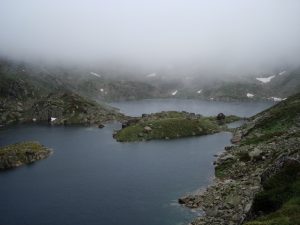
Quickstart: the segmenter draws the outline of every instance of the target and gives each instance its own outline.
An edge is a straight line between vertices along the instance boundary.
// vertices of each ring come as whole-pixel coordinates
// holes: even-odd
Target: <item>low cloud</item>
[[[150,1],[132,0],[125,1],[117,0],[106,1],[88,0],[75,1],[67,0],[63,1],[55,0],[1,0],[0,5],[0,54],[6,57],[28,61],[35,61],[42,60],[52,62],[75,63],[85,65],[100,65],[110,62],[152,69],[163,68],[172,68],[176,70],[218,74],[244,73],[271,70],[282,67],[300,65],[300,0],[253,0],[249,1],[231,0],[215,0],[211,1],[201,0],[154,0]]]

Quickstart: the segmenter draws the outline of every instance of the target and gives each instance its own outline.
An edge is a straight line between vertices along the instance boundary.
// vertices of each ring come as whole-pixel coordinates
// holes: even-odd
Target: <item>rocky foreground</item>
[[[34,162],[40,160],[47,158],[52,152],[52,151],[44,146],[37,142],[31,142],[27,141],[29,142],[23,142],[15,144],[13,144],[3,147],[0,148],[0,170],[4,170],[13,168],[18,167],[25,164],[29,164]]]
[[[201,208],[204,212],[204,216],[194,220],[191,224],[196,225],[231,225],[247,223],[253,225],[291,225],[300,224],[300,113],[300,93],[279,104],[253,117],[247,124],[242,127],[237,129],[232,140],[236,145],[226,147],[224,153],[221,154],[215,162],[215,179],[212,185],[207,188],[203,193],[187,196],[179,199],[179,203],[191,208]],[[289,171],[286,174],[282,171]]]

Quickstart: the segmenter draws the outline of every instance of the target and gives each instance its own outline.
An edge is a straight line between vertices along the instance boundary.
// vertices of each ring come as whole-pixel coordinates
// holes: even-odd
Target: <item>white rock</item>
[[[259,148],[254,148],[254,150],[250,152],[249,151],[249,155],[252,159],[261,155],[262,154],[262,150],[258,149]]]
[[[35,122],[38,120],[35,118],[33,118],[32,121]]]
[[[144,131],[148,132],[152,131],[152,128],[148,126],[145,126],[144,129]]]
[[[105,90],[102,88],[99,90],[102,92]]]
[[[51,117],[51,122],[55,121],[57,118],[53,117]]]
[[[202,90],[203,89],[201,89],[196,92],[199,94],[201,94]]]

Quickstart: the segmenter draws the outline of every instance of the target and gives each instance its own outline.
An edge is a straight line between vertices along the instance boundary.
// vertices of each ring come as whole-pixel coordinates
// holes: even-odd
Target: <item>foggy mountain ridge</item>
[[[292,94],[296,93],[300,86],[300,81],[299,70],[283,70],[279,72],[270,74],[256,74],[245,76],[229,76],[224,79],[206,76],[204,77],[171,77],[160,73],[156,73],[148,78],[145,72],[143,76],[135,77],[126,71],[122,72],[119,68],[118,74],[114,71],[103,69],[91,69],[76,67],[57,67],[39,64],[40,65],[27,64],[9,60],[2,60],[0,64],[0,79],[10,78],[18,80],[25,80],[46,93],[64,90],[72,91],[89,99],[95,100],[99,102],[141,99],[150,98],[192,98],[208,100],[223,100],[227,101],[246,100],[274,100],[272,97],[283,99]],[[271,76],[273,77],[269,82],[264,83],[256,79],[258,78],[267,78]],[[249,99],[248,93],[254,96]]]
[[[242,75],[270,73],[279,68],[297,68],[300,63],[300,18],[299,14],[300,2],[296,0],[279,1],[267,0],[239,1],[235,0],[223,1],[188,0],[187,2],[166,0],[142,1],[130,0],[125,2],[121,1],[102,1],[88,0],[84,1],[32,0],[23,1],[11,0],[3,0],[0,4],[0,25],[3,31],[0,37],[0,55],[8,59],[59,66],[94,68],[103,68],[112,70],[110,76],[119,75],[119,68],[129,76],[142,78],[145,74],[156,73],[173,78],[185,76],[199,77],[212,76],[222,78],[234,75]]]
[[[88,0],[84,1],[30,0],[21,2],[16,0],[3,0],[0,4],[0,25],[3,31],[0,37],[0,55],[3,76],[23,79],[47,93],[58,90],[68,90],[98,102],[152,98],[192,98],[210,100],[261,100],[284,99],[299,88],[300,46],[300,2],[295,0],[279,1],[267,0],[239,1],[235,0],[221,1],[188,0],[187,2],[166,0],[142,1],[131,0],[127,1],[102,1]],[[285,70],[286,74],[278,75]]]

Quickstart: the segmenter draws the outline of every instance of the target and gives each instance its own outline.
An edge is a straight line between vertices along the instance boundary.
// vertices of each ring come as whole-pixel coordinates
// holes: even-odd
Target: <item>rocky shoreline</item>
[[[37,142],[29,141],[26,142],[23,142],[15,144],[8,145],[0,148],[0,171],[15,168],[21,166],[25,164],[30,164],[48,157],[54,152]]]
[[[263,183],[279,172],[284,166],[290,163],[300,163],[300,121],[298,111],[299,107],[297,106],[292,125],[288,126],[283,132],[274,132],[270,136],[268,132],[275,128],[267,126],[269,131],[264,133],[267,128],[261,128],[265,123],[269,122],[273,112],[267,111],[254,117],[245,125],[235,130],[232,140],[236,145],[225,147],[225,151],[220,155],[214,163],[215,167],[215,177],[212,184],[199,194],[186,196],[179,199],[178,202],[190,208],[201,208],[205,214],[191,222],[192,225],[239,225],[244,223],[257,217],[253,212],[253,207],[255,196],[263,190]],[[285,123],[289,122],[285,119]]]

